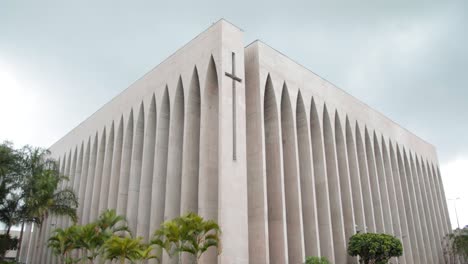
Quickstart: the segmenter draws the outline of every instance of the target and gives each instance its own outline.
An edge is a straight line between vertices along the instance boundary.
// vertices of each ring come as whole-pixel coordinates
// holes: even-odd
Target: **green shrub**
[[[18,238],[13,238],[8,234],[0,234],[0,259],[3,257],[8,250],[16,250],[18,245]]]
[[[389,259],[393,257],[398,257],[402,255],[403,251],[402,245],[399,239],[393,236],[385,234],[367,233],[359,233],[352,236],[349,241],[348,246],[348,254],[351,256],[359,256],[361,263],[367,264],[371,263],[382,264],[388,263]]]
[[[326,257],[320,257],[314,256],[310,257],[311,256],[307,257],[306,258],[305,264],[330,264],[330,263]]]

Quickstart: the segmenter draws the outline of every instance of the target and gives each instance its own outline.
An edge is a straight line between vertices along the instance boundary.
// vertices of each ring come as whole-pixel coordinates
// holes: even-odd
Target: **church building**
[[[443,263],[442,237],[452,231],[436,151],[433,146],[365,104],[261,41],[244,46],[243,31],[225,20],[220,20],[139,79],[50,147],[52,157],[58,160],[61,173],[69,176],[68,187],[72,187],[79,196],[78,223],[85,224],[97,218],[101,211],[112,208],[126,217],[133,234],[147,240],[164,221],[189,212],[217,221],[222,230],[221,255],[211,248],[201,261],[207,264],[300,264],[309,256],[326,256],[333,264],[357,263],[357,259],[347,256],[347,244],[350,237],[357,232],[374,232],[394,235],[402,241],[404,255],[398,259],[399,263]],[[55,227],[65,227],[72,223],[66,218],[48,217],[42,237],[29,225],[25,234],[21,257],[22,262],[44,264],[57,262],[46,246],[48,236]],[[163,257],[163,263],[172,263]]]

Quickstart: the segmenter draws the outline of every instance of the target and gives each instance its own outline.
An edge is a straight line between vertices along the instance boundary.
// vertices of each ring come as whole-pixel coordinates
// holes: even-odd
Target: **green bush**
[[[5,254],[8,250],[16,250],[18,245],[18,238],[13,238],[8,234],[0,234],[0,261]]]
[[[403,251],[402,245],[399,239],[393,236],[385,234],[367,233],[359,233],[352,236],[349,241],[348,246],[348,254],[351,256],[360,256],[360,263],[369,264],[371,263],[382,264],[388,263],[389,259],[393,257],[398,257],[402,255]]]
[[[304,264],[330,264],[330,263],[326,257],[320,257],[314,256],[310,257],[311,256],[307,257],[306,256],[306,260]]]

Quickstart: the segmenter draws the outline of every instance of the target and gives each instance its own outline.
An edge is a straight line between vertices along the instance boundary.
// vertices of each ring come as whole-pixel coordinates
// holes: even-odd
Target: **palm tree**
[[[205,220],[200,216],[194,213],[190,213],[185,215],[163,223],[160,229],[156,231],[152,243],[155,244],[160,245],[171,257],[177,254],[179,255],[179,263],[181,262],[180,253],[185,252],[191,254],[195,259],[195,263],[198,263],[202,255],[211,247],[217,247],[219,255],[220,242],[221,244],[220,237],[221,231],[219,226],[215,221],[209,220]]]
[[[56,163],[53,159],[48,158],[50,151],[38,148],[25,147],[24,155],[23,159],[25,171],[24,170],[25,181],[23,189],[25,212],[24,222],[29,222],[36,223],[39,227],[39,237],[41,237],[43,232],[43,223],[50,215],[63,216],[69,216],[75,223],[77,219],[76,210],[78,206],[77,198],[73,190],[70,188],[59,189],[61,182],[69,178],[59,174]],[[36,250],[40,248],[40,243],[37,243]]]
[[[114,235],[106,241],[104,246],[106,259],[111,260],[117,259],[121,264],[124,264],[127,259],[131,263],[135,263],[138,261],[142,261],[150,259],[159,259],[156,255],[152,255],[151,252],[154,246],[141,243],[142,237],[134,238],[127,236],[122,237]]]
[[[65,229],[58,228],[53,231],[53,235],[49,238],[47,246],[51,248],[54,255],[59,256],[61,263],[74,263],[70,256],[71,251],[76,247],[76,238],[78,231],[77,226],[72,226]]]

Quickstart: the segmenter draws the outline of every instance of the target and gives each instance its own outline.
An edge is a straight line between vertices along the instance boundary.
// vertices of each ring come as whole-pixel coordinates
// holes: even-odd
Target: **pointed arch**
[[[112,122],[110,128],[108,139],[106,145],[105,156],[103,166],[103,170],[101,182],[100,194],[98,211],[98,215],[104,210],[108,208],[109,191],[111,182],[110,183],[111,174],[114,145],[115,134],[114,130],[114,122]]]
[[[399,218],[401,229],[401,233],[400,237],[402,241],[404,251],[403,252],[403,256],[405,259],[406,263],[414,263],[412,248],[412,243],[414,243],[410,238],[410,233],[408,227],[409,223],[409,219],[406,214],[405,205],[406,202],[404,198],[405,197],[402,183],[400,179],[400,170],[399,165],[397,161],[397,154],[394,149],[391,141],[389,141],[389,151],[390,161],[392,172],[395,189],[397,206],[399,214]]]
[[[427,160],[422,159],[421,157],[422,174],[424,186],[424,191],[426,195],[429,214],[431,224],[434,231],[434,242],[436,251],[437,259],[441,264],[444,260],[442,249],[440,246],[442,242],[441,241],[442,237],[444,236],[441,231],[440,227],[437,221],[437,216],[435,199],[432,192],[430,178],[429,170]]]
[[[310,120],[313,164],[315,180],[315,188],[318,210],[317,215],[318,213],[319,236],[320,240],[320,255],[328,258],[331,262],[335,262],[334,251],[334,245],[332,229],[332,222],[331,217],[329,196],[328,181],[326,171],[324,148],[321,125],[314,99],[311,99]]]
[[[345,241],[347,241],[351,236],[355,234],[355,218],[354,213],[352,189],[350,179],[349,168],[346,143],[345,145],[344,131],[342,128],[340,118],[338,112],[339,111],[335,111],[335,138],[337,161],[338,165],[339,179],[341,190],[342,197],[341,198],[341,202],[343,210],[344,223],[345,231]]]
[[[166,184],[166,196],[165,215],[165,219],[171,219],[180,215],[181,187],[182,159],[183,148],[184,116],[184,90],[181,77],[179,76],[172,109],[171,113],[172,113],[170,122],[169,135],[169,146],[168,163],[167,174],[170,175],[167,179]]]
[[[382,208],[383,218],[384,227],[387,234],[395,234],[393,228],[393,224],[389,199],[387,180],[390,176],[387,176],[384,168],[382,152],[381,153],[380,143],[376,134],[375,129],[372,136],[373,138],[374,148],[373,146],[376,167],[377,177],[378,182]]]
[[[104,162],[106,145],[106,128],[104,128],[102,132],[101,139],[98,150],[96,167],[95,171],[93,187],[91,204],[89,222],[91,222],[97,219],[99,206],[99,200],[101,196],[101,182]]]
[[[444,218],[444,222],[447,232],[450,233],[452,232],[452,228],[449,215],[446,199],[445,192],[443,186],[443,184],[440,173],[440,170],[438,166],[433,164],[434,176],[437,181],[437,185],[436,186],[440,195],[441,208]]]
[[[74,184],[76,180],[76,170],[78,157],[78,147],[76,146],[72,148],[72,152],[73,152],[70,170],[69,175],[69,181],[67,185],[67,188],[74,190]],[[66,217],[65,223],[65,227],[66,227],[70,226],[71,220],[69,217]]]
[[[390,216],[392,219],[392,226],[393,234],[403,240],[401,229],[400,218],[400,214],[397,199],[397,195],[395,189],[394,174],[393,176],[392,167],[390,161],[388,149],[383,135],[381,137],[382,154],[383,168],[385,172],[385,178],[388,194],[388,198],[390,209],[389,207],[390,212]],[[399,207],[401,211],[404,207]],[[405,242],[403,241],[403,245]]]
[[[323,129],[325,153],[325,158],[328,181],[329,196],[330,202],[330,209],[332,221],[333,240],[335,252],[335,262],[340,263],[345,263],[347,258],[346,247],[346,242],[344,226],[343,213],[341,202],[341,189],[338,171],[335,143],[335,139],[331,123],[326,104],[324,104],[323,117]]]
[[[86,190],[86,187],[88,179],[88,170],[90,158],[91,148],[91,137],[88,137],[88,138],[83,158],[82,170],[80,182],[79,192],[78,199],[79,197],[78,216],[79,224],[84,224],[85,222],[83,218],[84,202]]]
[[[142,166],[143,152],[145,128],[145,114],[144,105],[141,101],[137,117],[133,141],[132,158],[129,183],[128,188],[127,208],[126,212],[127,216],[128,224],[133,233],[137,231],[138,204],[140,185]]]
[[[367,164],[372,197],[374,209],[374,216],[376,227],[377,232],[385,233],[385,228],[384,221],[382,204],[379,187],[379,181],[377,173],[376,166],[375,158],[372,144],[367,127],[365,127],[364,130],[365,144],[367,159]]]
[[[98,142],[99,138],[98,137],[98,132],[96,132],[94,138],[91,151],[90,153],[90,157],[88,169],[88,173],[85,192],[84,202],[83,215],[83,219],[84,223],[88,223],[90,221],[91,201],[92,203],[93,187],[97,160]]]
[[[355,143],[350,123],[348,116],[346,116],[345,121],[345,132],[346,148],[348,159],[349,173],[351,185],[352,192],[352,199],[354,214],[355,219],[356,231],[362,232],[366,228],[365,216],[362,191],[359,168],[357,158],[357,152]]]
[[[420,255],[418,241],[415,228],[415,222],[413,213],[412,206],[411,198],[408,184],[407,179],[408,178],[406,166],[402,153],[398,144],[396,148],[398,166],[399,168],[400,180],[402,187],[405,206],[405,210],[408,224],[407,223],[409,234],[413,257],[413,262],[420,263]]]
[[[218,220],[218,192],[219,181],[218,177],[219,173],[218,155],[219,141],[219,88],[217,71],[213,55],[210,58],[206,76],[201,106],[201,122],[200,127],[201,131],[200,152],[199,189],[199,214],[204,217],[209,219]],[[215,263],[217,259],[215,249],[211,248],[201,260],[205,263]]]
[[[283,170],[286,213],[288,255],[289,263],[300,263],[305,259],[303,234],[302,213],[301,193],[300,189],[299,180],[297,144],[294,126],[294,119],[288,89],[285,82],[282,89],[281,102],[281,129]]]
[[[306,256],[319,256],[320,252],[319,234],[317,208],[317,203],[315,191],[315,181],[313,171],[312,154],[312,150],[306,112],[301,92],[299,90],[296,106],[296,125],[298,145],[299,163],[300,180],[303,220],[304,238],[305,252]]]
[[[431,217],[429,212],[429,208],[426,189],[425,189],[423,177],[423,170],[421,166],[420,160],[415,152],[414,157],[417,175],[415,179],[419,197],[420,201],[420,213],[422,220],[424,226],[422,227],[424,232],[423,234],[426,244],[426,251],[431,257],[430,261],[433,263],[437,258],[437,247],[435,243],[436,238],[434,236],[434,232],[436,232],[436,228],[432,224]]]
[[[78,154],[77,159],[75,173],[73,187],[73,189],[77,196],[79,195],[79,190],[81,182],[81,179],[82,175],[81,175],[83,163],[84,148],[84,144],[82,141],[81,144],[79,144]]]
[[[376,227],[374,213],[374,208],[370,182],[368,169],[367,164],[367,158],[366,151],[359,126],[358,122],[356,120],[355,133],[356,139],[357,153],[360,175],[363,199],[364,203],[364,207],[366,226],[363,231],[366,232],[376,232]]]
[[[269,249],[270,247],[270,262],[288,262],[287,239],[286,219],[284,189],[284,184],[282,176],[281,160],[280,129],[278,110],[272,82],[270,76],[267,76],[264,99],[264,118],[265,140],[265,155],[266,169],[267,189],[268,211]]]
[[[116,133],[115,144],[112,159],[112,166],[111,170],[109,191],[108,200],[108,208],[113,209],[117,209],[118,194],[120,181],[120,177],[121,165],[123,150],[124,126],[123,114],[119,119],[118,127]]]
[[[187,117],[185,121],[186,123],[184,133],[184,143],[181,189],[181,214],[189,212],[193,212],[197,213],[198,209],[198,191],[200,154],[200,131],[201,109],[200,84],[197,67],[195,66],[193,71],[189,89],[189,93],[187,99],[187,106],[186,113]]]
[[[143,237],[144,241],[148,241],[150,230],[149,231],[150,210],[147,209],[151,207],[151,196],[154,168],[154,163],[156,144],[157,113],[156,108],[156,101],[154,93],[151,98],[149,109],[147,114],[147,118],[143,150],[142,165],[142,171],[141,175],[138,200],[137,229],[137,236]]]
[[[428,263],[426,249],[426,245],[424,239],[423,232],[421,215],[419,213],[419,201],[416,190],[415,181],[416,173],[412,156],[409,150],[407,151],[403,148],[403,156],[405,164],[407,175],[407,181],[409,189],[411,202],[412,204],[413,215],[415,226],[415,230],[418,243],[418,246],[421,262]]]
[[[157,229],[163,223],[164,219],[165,194],[166,190],[167,161],[168,151],[169,128],[170,114],[170,102],[169,98],[168,87],[166,86],[163,93],[159,114],[158,115],[156,137],[156,143],[153,178],[151,196],[151,207],[152,209],[150,215],[150,232]]]
[[[126,130],[124,136],[124,143],[122,151],[122,156],[119,183],[119,187],[117,203],[117,214],[127,214],[127,206],[128,194],[129,182],[131,167],[132,158],[133,140],[134,123],[133,116],[133,109],[132,107],[128,118]]]

